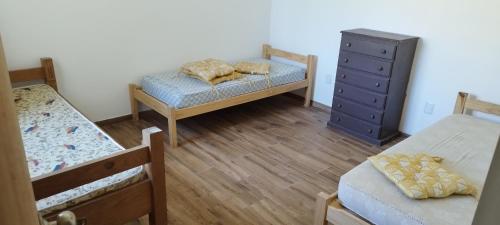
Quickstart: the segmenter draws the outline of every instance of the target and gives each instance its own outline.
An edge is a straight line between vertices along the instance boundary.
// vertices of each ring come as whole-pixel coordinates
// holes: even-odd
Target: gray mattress
[[[473,196],[453,196],[444,199],[412,200],[408,198],[392,183],[381,173],[374,168],[368,161],[364,163],[342,176],[339,185],[339,199],[345,207],[351,210],[374,224],[391,225],[471,225],[478,202]],[[412,154],[423,152],[444,158],[443,166],[463,176],[476,186],[478,190],[482,190],[500,131],[500,124],[495,123],[464,115],[453,115],[444,119],[427,129],[413,136],[384,152],[385,153],[403,153]]]
[[[266,62],[271,64],[271,69],[269,79],[262,75],[248,75],[241,79],[222,83],[213,87],[205,82],[187,76],[178,71],[172,71],[149,75],[144,77],[141,83],[143,90],[148,94],[156,98],[172,107],[179,109],[183,108],[187,108],[198,105],[241,95],[265,89],[270,86],[274,87],[303,80],[305,79],[305,69],[303,68],[265,59],[252,59],[245,61],[256,62]]]

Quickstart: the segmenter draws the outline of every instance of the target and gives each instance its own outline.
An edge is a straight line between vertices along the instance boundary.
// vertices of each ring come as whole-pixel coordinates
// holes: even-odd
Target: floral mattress
[[[58,171],[65,168],[103,157],[124,149],[112,139],[73,107],[53,89],[47,85],[36,85],[27,87],[13,89],[17,113],[19,121],[30,174],[32,178]],[[41,214],[46,214],[66,208],[142,180],[145,175],[143,167],[138,167],[79,187],[38,201],[37,207]]]

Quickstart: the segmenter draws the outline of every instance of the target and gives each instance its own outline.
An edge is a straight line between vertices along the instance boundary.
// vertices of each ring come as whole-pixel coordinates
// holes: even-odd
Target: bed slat
[[[20,82],[24,82],[34,80],[45,80],[45,72],[44,72],[43,68],[39,67],[40,68],[34,68],[18,70],[13,71],[9,72],[10,78],[12,83]]]
[[[152,200],[151,196],[152,192],[151,180],[146,180],[135,184],[134,184],[125,189],[122,189],[91,200],[89,201],[67,209],[75,213],[79,219],[85,218],[88,225],[121,225],[148,214],[152,209]],[[53,221],[57,215],[56,214],[45,217]]]
[[[491,103],[478,100],[468,100],[467,102],[466,100],[465,108],[468,109],[485,113],[490,114],[496,115],[500,116],[500,105],[498,105]]]
[[[308,58],[305,56],[294,53],[289,52],[277,49],[272,48],[270,49],[269,50],[269,54],[272,56],[278,57],[286,59],[300,63],[304,64],[308,64]]]
[[[146,164],[150,162],[149,153],[149,148],[146,146],[141,146],[122,151],[99,159],[86,162],[77,166],[67,168],[57,172],[48,174],[38,177],[32,179],[32,183],[36,200],[39,200],[80,186],[136,167]]]
[[[308,83],[307,79],[299,82],[292,83],[258,91],[229,98],[192,107],[188,108],[179,109],[175,111],[176,115],[176,119],[178,120],[213,111],[224,108],[246,103],[276,95],[307,87]]]

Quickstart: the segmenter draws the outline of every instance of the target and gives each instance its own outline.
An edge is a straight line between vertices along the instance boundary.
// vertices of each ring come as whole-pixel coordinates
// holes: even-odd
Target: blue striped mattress
[[[240,79],[226,82],[213,86],[194,78],[189,77],[178,71],[172,71],[149,75],[144,77],[141,83],[142,87],[145,92],[172,107],[179,109],[186,108],[241,95],[266,89],[270,87],[274,87],[300,81],[305,79],[306,70],[300,67],[274,61],[265,59],[253,59],[245,61],[263,63],[269,63],[271,67],[269,76],[259,75],[248,75]]]

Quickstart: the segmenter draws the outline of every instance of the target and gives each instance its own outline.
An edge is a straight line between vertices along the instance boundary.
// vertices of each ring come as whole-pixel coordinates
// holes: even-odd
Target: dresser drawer
[[[386,42],[375,42],[375,40],[371,40],[363,39],[346,35],[343,35],[341,43],[341,50],[350,51],[368,55],[379,57],[387,59],[394,59],[396,51],[396,46],[394,43]]]
[[[356,86],[374,91],[385,94],[387,93],[389,85],[389,79],[377,76],[359,71],[352,70],[344,68],[338,68],[337,73],[336,80],[342,82],[355,86]]]
[[[388,77],[390,76],[392,69],[392,62],[386,61],[372,57],[354,53],[343,51],[340,52],[339,60],[338,64],[344,67],[353,68],[380,75]]]
[[[336,82],[335,87],[335,92],[334,96],[341,97],[345,99],[349,99],[366,105],[372,107],[383,110],[385,106],[385,104],[387,97],[384,95],[378,94],[348,85],[344,84],[340,82]]]
[[[383,119],[383,111],[379,111],[374,109],[357,104],[348,100],[342,99],[338,97],[334,97],[333,104],[332,108],[337,111],[350,115],[363,120],[377,124],[381,124]]]
[[[374,125],[360,120],[342,113],[335,111],[333,111],[331,121],[336,124],[362,135],[374,138],[379,138],[380,136],[381,130],[381,126]]]

